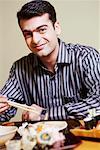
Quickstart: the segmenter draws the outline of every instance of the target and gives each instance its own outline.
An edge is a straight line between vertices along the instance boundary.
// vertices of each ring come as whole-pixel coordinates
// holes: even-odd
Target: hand
[[[3,96],[0,96],[0,115],[2,113],[9,108],[9,106],[7,102],[7,98]]]
[[[31,107],[32,107],[38,112],[36,113],[31,112],[27,111],[24,111],[22,114],[22,121],[35,121],[33,120],[37,121],[35,120],[41,120],[41,116],[40,116],[43,109],[45,109],[35,104],[32,104]]]

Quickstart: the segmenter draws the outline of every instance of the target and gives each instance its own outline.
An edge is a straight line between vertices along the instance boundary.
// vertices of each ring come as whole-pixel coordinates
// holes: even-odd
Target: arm
[[[10,100],[14,99],[13,98],[17,100],[17,99],[21,101],[23,101],[23,99],[22,94],[18,85],[17,78],[16,80],[15,68],[15,64],[14,64],[11,69],[10,72],[9,77],[5,85],[0,92],[0,95],[7,97],[6,102],[7,100],[7,99]],[[8,121],[16,114],[16,108],[12,107],[9,107],[9,109],[7,104],[8,103],[6,103],[4,108],[2,109],[4,110],[0,109],[1,113],[0,114],[0,120],[1,122]],[[5,99],[0,99],[0,100],[4,100]],[[4,105],[3,103],[2,105]]]
[[[65,119],[66,121],[67,117],[67,113],[65,111],[64,106],[57,106],[59,107],[55,106],[48,109],[45,109],[35,104],[33,104],[32,107],[36,108],[36,111],[40,114],[36,114],[31,112],[23,112],[22,116],[22,120],[32,120],[30,121],[37,120],[64,120]],[[46,110],[45,115],[44,113],[42,114],[43,110]],[[43,118],[41,118],[41,114],[42,116],[43,114]]]
[[[79,57],[82,61],[79,60],[78,63],[77,68],[78,66],[78,70],[82,70],[81,71],[80,75],[82,76],[82,83],[87,90],[88,91],[84,99],[81,95],[80,97],[82,97],[76,101],[79,101],[75,103],[76,99],[76,97],[74,101],[74,96],[72,100],[71,99],[67,101],[67,98],[66,100],[66,104],[61,106],[56,106],[49,108],[49,115],[50,119],[55,119],[78,118],[85,118],[88,113],[88,109],[95,108],[98,110],[100,109],[100,75],[100,54],[97,52],[92,48],[85,47],[83,48],[87,48],[87,50],[85,54],[83,50],[82,53]],[[79,91],[82,93],[85,91]]]
[[[97,109],[95,110],[100,110],[100,54],[93,49],[92,49],[90,53],[84,57],[82,61],[83,77],[83,83],[88,90],[88,91],[87,95],[85,99],[81,99],[80,98],[79,103],[70,103],[65,105],[65,109],[68,111],[69,115],[72,115],[73,117],[73,113],[77,118],[81,115],[83,115],[83,117],[87,115],[88,113],[88,109],[95,108]],[[83,92],[82,90],[81,92]]]

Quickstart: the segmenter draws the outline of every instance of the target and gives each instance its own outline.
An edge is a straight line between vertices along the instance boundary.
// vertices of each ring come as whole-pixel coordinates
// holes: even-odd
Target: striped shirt
[[[88,46],[84,46],[79,44],[65,44],[63,41],[59,40],[59,51],[57,59],[57,62],[55,66],[55,72],[53,73],[49,71],[41,62],[37,56],[32,53],[20,59],[14,63],[10,71],[9,77],[5,85],[0,92],[1,95],[5,95],[11,100],[15,99],[18,103],[24,103],[28,105],[36,104],[47,109],[49,116],[49,120],[59,120],[66,119],[72,117],[78,118],[83,117],[88,113],[88,109],[95,107],[98,111],[100,108],[100,54],[93,48]],[[0,121],[7,121],[16,114],[16,109],[12,107],[4,113],[0,115]]]

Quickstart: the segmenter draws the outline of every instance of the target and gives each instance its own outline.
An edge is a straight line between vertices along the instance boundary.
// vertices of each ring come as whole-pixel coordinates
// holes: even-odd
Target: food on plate
[[[20,134],[21,138],[21,139],[16,142],[15,142],[16,140],[12,140],[6,143],[7,150],[9,150],[9,146],[11,150],[12,145],[14,145],[18,143],[18,146],[22,148],[18,149],[18,150],[22,149],[24,150],[41,149],[41,150],[46,148],[47,149],[48,149],[54,145],[54,147],[57,147],[58,145],[62,146],[64,142],[63,141],[65,140],[65,136],[62,131],[64,129],[67,127],[67,123],[64,121],[42,121],[44,122],[39,122],[34,124],[28,123],[27,122],[22,124],[23,125],[18,128],[18,133]],[[19,141],[19,144],[18,142]]]
[[[95,128],[97,128],[98,124],[100,124],[100,112],[99,111],[95,111],[97,110],[93,108],[94,109],[90,109],[88,110],[89,114],[86,116],[87,117],[83,119],[83,128],[89,130]]]
[[[21,150],[21,140],[10,140],[6,142],[6,150]]]
[[[32,150],[37,143],[36,134],[34,134],[34,130],[32,135],[29,129],[30,128],[25,128],[24,132],[23,133],[21,141],[22,143],[22,149],[25,150]]]
[[[76,136],[86,137],[93,138],[99,138],[100,140],[100,119],[97,123],[96,125],[95,122],[96,124],[95,119],[90,119],[90,120],[86,118],[85,121],[84,125],[85,123],[85,125],[80,127],[80,128],[71,129],[70,131]]]
[[[100,120],[96,121],[98,120],[94,117],[92,118],[90,117],[88,117],[84,119],[84,128],[88,130],[93,129],[98,127],[100,123]]]
[[[89,130],[94,128],[92,127],[95,127],[95,124],[93,118],[89,116],[90,117],[86,117],[84,120],[85,129]]]
[[[60,141],[65,139],[64,135],[62,135],[64,134],[59,132],[54,128],[49,129],[47,128],[48,129],[44,130],[37,135],[37,142],[41,144],[53,145],[55,142]]]
[[[25,145],[28,144],[29,144],[34,147],[37,144],[41,145],[43,147],[46,145],[51,145],[57,141],[64,140],[65,138],[62,132],[61,134],[59,131],[61,128],[62,130],[61,125],[59,128],[55,126],[56,125],[58,124],[56,123],[55,122],[53,127],[53,121],[50,125],[50,122],[49,124],[45,122],[38,122],[40,123],[30,124],[23,124],[21,127],[20,126],[18,131],[19,133],[22,137],[22,144],[24,147],[25,150]]]
[[[85,137],[91,138],[95,138],[100,139],[100,130],[96,129],[96,128],[88,130],[84,129],[80,129],[77,128],[69,130],[76,136]]]
[[[90,129],[96,128],[96,127],[98,124],[100,120],[100,113],[98,110],[97,112],[95,108],[90,109],[88,111],[89,113],[86,118],[84,118],[83,122],[84,120],[84,128],[89,130]]]

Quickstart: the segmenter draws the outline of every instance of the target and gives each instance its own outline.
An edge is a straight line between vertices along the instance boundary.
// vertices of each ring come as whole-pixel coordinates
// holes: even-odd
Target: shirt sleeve
[[[68,112],[69,116],[73,116],[77,118],[81,117],[80,116],[84,117],[88,114],[88,110],[94,108],[96,109],[96,111],[100,110],[100,55],[97,51],[96,52],[93,48],[90,53],[87,53],[89,54],[85,56],[82,62],[83,74],[83,83],[88,90],[87,94],[85,99],[80,99],[78,103],[73,103],[69,102],[69,103],[65,105],[65,110]]]
[[[7,79],[6,83],[2,89],[1,91],[0,89],[0,95],[4,96],[3,95],[7,97],[9,101],[10,100],[15,101],[19,100],[21,104],[22,100],[23,102],[23,96],[19,86],[18,87],[18,82],[16,78],[16,75],[15,70],[16,66],[15,63],[14,63],[10,71],[8,81]],[[11,107],[2,114],[0,114],[0,120],[1,122],[8,121],[13,117],[15,116],[17,109],[13,107]]]

